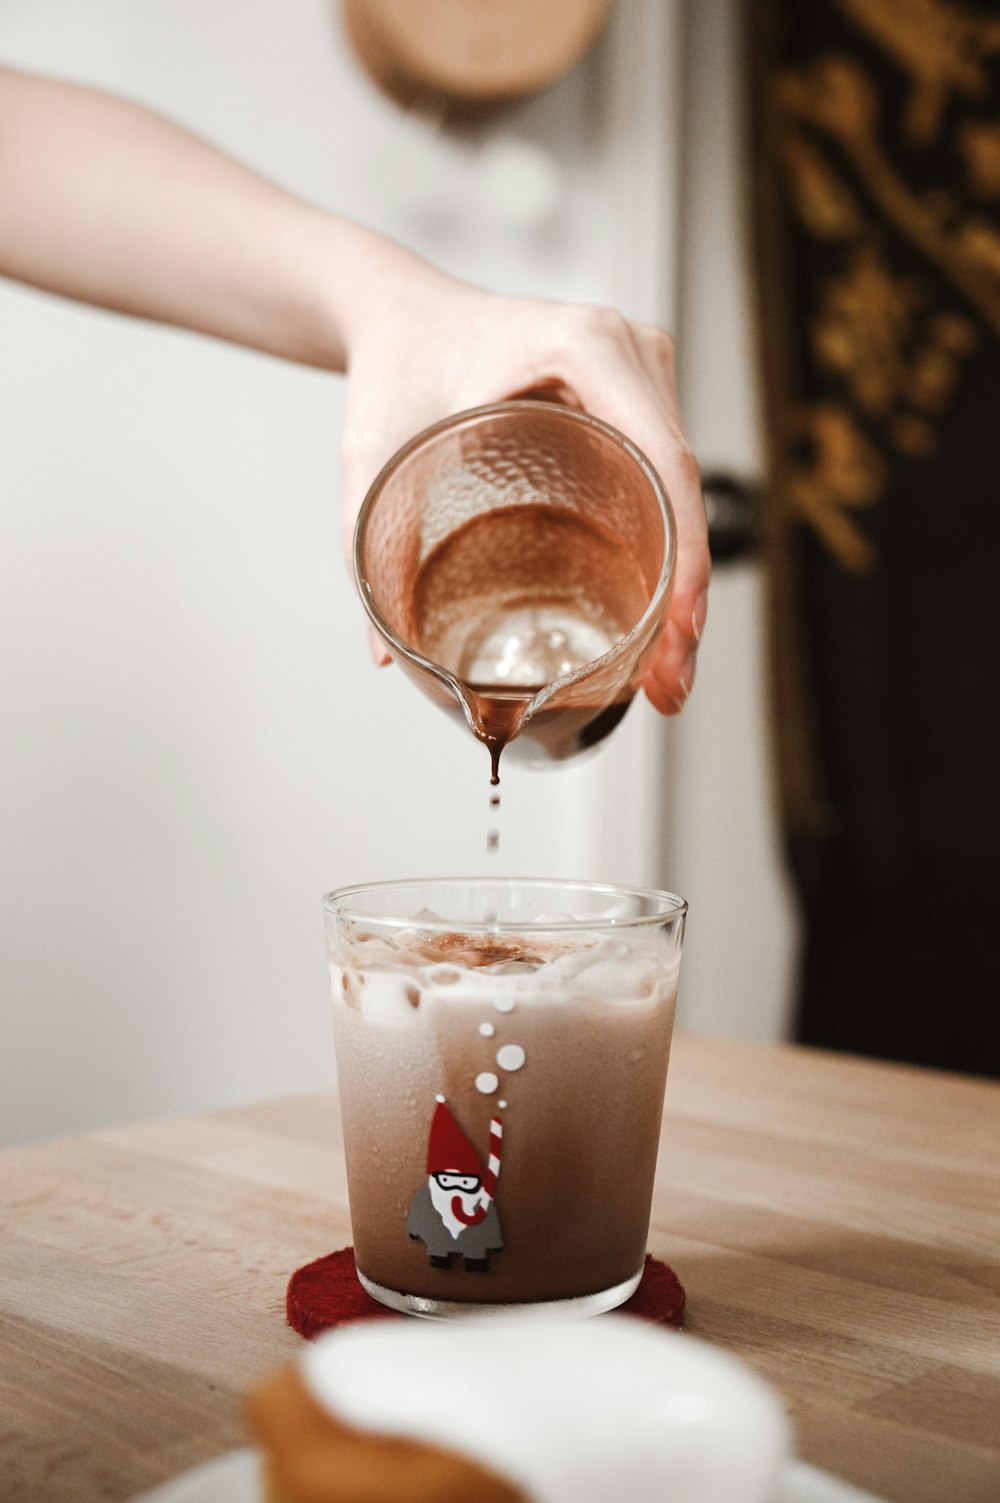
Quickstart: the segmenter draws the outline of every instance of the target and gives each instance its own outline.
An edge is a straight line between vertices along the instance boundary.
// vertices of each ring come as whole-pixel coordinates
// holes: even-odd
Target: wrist
[[[405,315],[412,317],[414,307],[434,297],[446,278],[428,263],[399,244],[371,230],[335,216],[323,214],[314,248],[314,296],[310,317],[313,341],[312,362],[338,371],[348,371],[363,342],[370,340],[375,329],[396,327]]]

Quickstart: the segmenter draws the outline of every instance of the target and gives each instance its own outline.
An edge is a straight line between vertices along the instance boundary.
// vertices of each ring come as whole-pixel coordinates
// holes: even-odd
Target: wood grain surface
[[[675,1266],[689,1292],[689,1331],[739,1354],[781,1391],[792,1415],[801,1457],[899,1503],[996,1503],[1000,1490],[1000,1085],[805,1051],[689,1037],[675,1041],[649,1249]],[[246,1444],[240,1400],[251,1379],[294,1355],[301,1342],[283,1322],[284,1286],[295,1267],[350,1241],[336,1097],[327,1094],[8,1150],[0,1156],[0,1501],[61,1503],[124,1500],[198,1462]]]

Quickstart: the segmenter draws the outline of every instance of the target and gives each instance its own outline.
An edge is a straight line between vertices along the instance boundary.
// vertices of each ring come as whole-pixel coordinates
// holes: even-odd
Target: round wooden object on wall
[[[408,107],[441,103],[474,107],[524,95],[548,85],[566,73],[585,55],[600,33],[610,8],[610,0],[341,0],[348,37],[367,72],[383,90]]]

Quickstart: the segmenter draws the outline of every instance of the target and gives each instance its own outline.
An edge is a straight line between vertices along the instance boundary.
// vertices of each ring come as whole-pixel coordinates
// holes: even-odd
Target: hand
[[[631,438],[661,474],[676,512],[678,557],[671,610],[644,687],[652,703],[666,715],[679,711],[693,684],[695,653],[705,617],[710,566],[698,470],[683,433],[676,397],[673,344],[665,332],[628,321],[612,311],[496,296],[451,279],[380,235],[303,203],[164,118],[97,91],[0,68],[6,149],[0,153],[0,272],[63,295],[188,328],[290,359],[349,374],[343,450],[347,547],[363,496],[383,463],[415,432],[458,411],[529,393],[544,393],[604,419]]]
[[[417,261],[388,283],[393,291],[374,308],[372,299],[347,331],[349,387],[343,445],[345,551],[350,555],[354,524],[366,490],[384,462],[409,438],[428,425],[461,410],[530,393],[547,395],[601,418],[625,433],[646,455],[662,477],[674,510],[679,538],[675,584],[670,610],[644,688],[653,706],[668,716],[679,712],[692,689],[698,644],[704,627],[710,569],[706,522],[697,464],[686,441],[677,402],[673,340],[660,329],[630,321],[611,310],[497,296],[451,280]]]

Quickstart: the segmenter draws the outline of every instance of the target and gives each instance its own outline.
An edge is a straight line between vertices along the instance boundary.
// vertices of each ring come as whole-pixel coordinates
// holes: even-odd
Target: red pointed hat
[[[432,1121],[428,1142],[427,1175],[448,1172],[483,1177],[482,1166],[476,1151],[456,1122],[444,1101],[439,1101]]]

